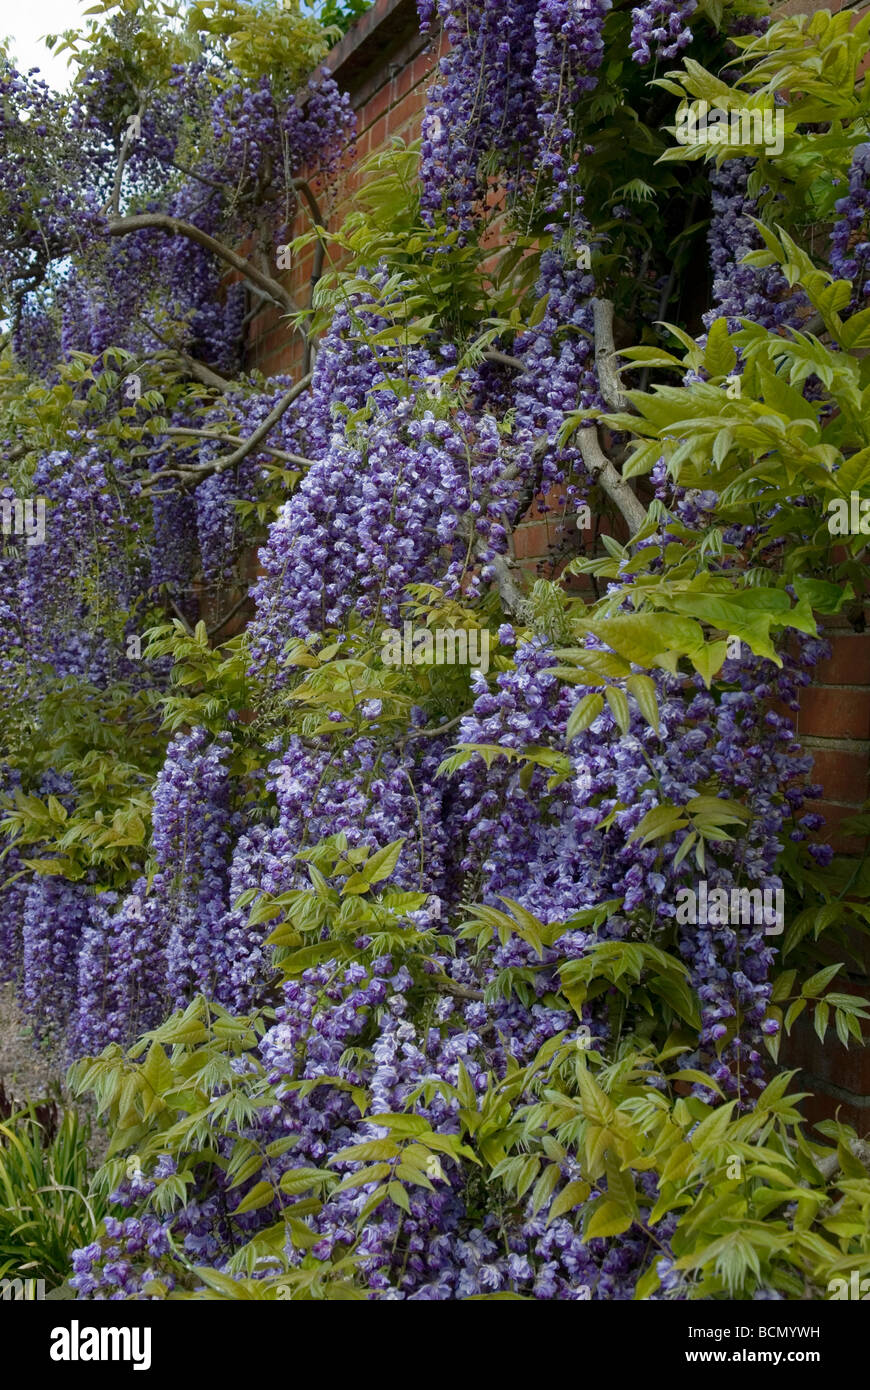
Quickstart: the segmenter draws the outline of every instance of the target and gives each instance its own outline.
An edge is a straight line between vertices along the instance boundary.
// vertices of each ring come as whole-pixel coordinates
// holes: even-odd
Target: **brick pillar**
[[[843,619],[826,623],[824,634],[831,648],[831,655],[815,669],[813,684],[801,692],[798,725],[800,740],[814,758],[814,779],[824,787],[825,797],[817,807],[827,823],[817,838],[832,844],[838,853],[859,857],[866,851],[867,839],[839,830],[842,823],[859,812],[870,794],[870,631],[857,632]],[[847,1051],[830,1028],[823,1043],[816,1034],[806,1010],[794,1026],[790,1040],[784,1038],[780,1057],[785,1066],[800,1068],[796,1089],[814,1092],[799,1107],[810,1122],[837,1117],[854,1127],[862,1137],[870,1131],[870,1048],[851,1040]],[[863,952],[863,969],[849,959],[834,982],[836,990],[870,999],[870,951],[865,937],[855,942],[856,954]],[[870,1042],[870,1021],[863,1024],[864,1038]]]
[[[816,668],[812,685],[801,692],[798,725],[799,738],[814,758],[815,778],[825,788],[825,800],[817,807],[827,822],[823,836],[839,853],[858,854],[863,852],[865,840],[839,832],[841,823],[858,812],[870,793],[870,631],[856,632],[844,622],[840,624],[827,624],[823,633],[831,648],[831,656]]]

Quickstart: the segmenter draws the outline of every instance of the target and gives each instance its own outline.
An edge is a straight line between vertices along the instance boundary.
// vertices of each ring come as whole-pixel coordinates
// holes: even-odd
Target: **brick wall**
[[[325,190],[320,180],[311,183],[331,231],[341,226],[345,214],[351,210],[361,183],[360,165],[371,153],[387,148],[396,135],[408,141],[418,138],[428,87],[432,81],[440,50],[427,46],[420,34],[415,0],[378,0],[329,55],[328,62],[341,88],[349,94],[357,122],[355,150],[346,152],[345,166],[334,185]],[[266,309],[249,324],[248,364],[269,375],[297,372],[304,354],[299,340],[293,341],[277,309]],[[315,251],[311,247],[283,278],[301,308],[311,303],[311,279],[315,266]],[[303,209],[293,226],[293,237],[311,228],[310,216]]]

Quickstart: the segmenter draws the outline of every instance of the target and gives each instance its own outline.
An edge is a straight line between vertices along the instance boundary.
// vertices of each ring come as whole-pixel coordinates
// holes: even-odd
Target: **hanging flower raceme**
[[[783,887],[774,870],[786,837],[800,840],[821,822],[810,813],[797,820],[805,799],[820,790],[802,785],[811,763],[795,740],[792,722],[770,706],[780,700],[796,709],[796,696],[823,649],[820,643],[806,641],[798,659],[786,658],[783,670],[748,653],[726,663],[722,679],[733,686],[717,703],[697,679],[694,695],[676,678],[658,674],[661,737],[635,709],[627,735],[607,710],[570,746],[577,776],[546,795],[547,769],[537,768],[525,787],[516,766],[497,760],[489,772],[476,756],[457,774],[451,843],[465,846],[461,869],[471,876],[472,892],[495,905],[502,893],[514,898],[544,921],[567,921],[575,912],[612,900],[619,902],[598,938],[628,939],[639,931],[654,941],[674,926],[680,888],[698,883],[699,869],[681,847],[688,831],[646,845],[632,834],[645,815],[663,803],[684,806],[714,779],[722,795],[738,799],[747,806],[748,822],[738,845],[718,859],[709,847],[704,875],[710,890],[747,886],[773,892]],[[718,1082],[727,1088],[761,1077],[761,1047],[770,995],[771,937],[757,924],[681,926],[677,940],[703,1004],[700,1065],[708,1061]],[[498,677],[496,692],[483,691],[460,731],[460,742],[475,745],[563,747],[568,712],[582,691],[563,686],[546,670],[554,661],[545,644],[535,643],[517,652],[517,672]],[[517,937],[492,968],[533,964],[533,951]],[[560,949],[581,954],[592,939],[575,932],[560,941]],[[724,1017],[742,1020],[736,1036],[722,1046]],[[547,976],[539,976],[538,991],[547,993]]]
[[[139,528],[129,510],[129,490],[125,499],[105,452],[91,447],[79,456],[60,450],[44,456],[33,475],[34,509],[35,524],[42,514],[45,531],[41,542],[28,545],[18,595],[31,661],[48,663],[58,676],[75,675],[100,685],[110,678],[137,675],[126,659],[123,637],[126,618],[147,586],[143,557],[134,544]]]
[[[630,45],[632,59],[641,65],[677,58],[692,41],[692,33],[689,21],[697,9],[697,0],[649,0],[646,4],[633,9]]]
[[[602,32],[605,19],[612,6],[612,0],[541,0],[535,18],[536,61],[531,79],[538,96],[537,117],[541,132],[539,139],[540,169],[548,171],[553,189],[548,211],[558,212],[577,199],[576,178],[579,166],[572,154],[574,139],[572,124],[573,113],[583,94],[594,89],[604,52]]]
[[[853,312],[862,307],[870,288],[868,273],[870,266],[870,241],[868,237],[868,216],[870,212],[870,143],[862,143],[855,147],[849,173],[849,193],[836,201],[835,208],[838,215],[831,237],[831,268],[836,277],[853,280],[854,288],[853,299],[849,308]]]
[[[544,206],[569,220],[577,208],[574,114],[580,98],[595,87],[603,53],[602,29],[612,0],[483,0],[483,4],[462,0],[425,0],[419,7],[424,29],[433,23],[436,11],[450,44],[440,66],[440,79],[430,90],[424,121],[421,170],[423,214],[469,233],[474,225],[477,205],[487,192],[494,155],[507,194],[543,194]]]
[[[491,556],[506,549],[505,514],[522,481],[509,476],[497,421],[458,411],[452,421],[438,418],[426,408],[428,371],[412,380],[410,393],[387,404],[379,399],[373,418],[350,437],[335,432],[325,457],[311,468],[273,526],[261,559],[264,574],[256,589],[257,613],[250,633],[255,669],[270,661],[279,663],[289,637],[307,638],[343,624],[352,612],[369,625],[397,626],[409,583],[435,583],[450,596],[475,596]]]
[[[70,1051],[76,1056],[95,1055],[112,1042],[127,1047],[145,1031],[157,1027],[168,1007],[166,958],[156,929],[157,903],[145,899],[145,880],[140,880],[124,898],[115,893],[100,894],[92,900],[90,916],[84,927],[78,961],[77,1008],[71,1022]]]
[[[716,317],[727,316],[730,331],[739,331],[741,318],[748,318],[765,327],[774,329],[782,325],[797,325],[807,302],[802,293],[793,293],[778,267],[760,268],[741,264],[743,257],[763,245],[760,236],[751,220],[757,211],[755,200],[748,194],[747,185],[753,161],[741,158],[726,160],[721,166],[709,165],[713,210],[708,239],[713,280],[713,308],[703,317],[707,328]]]
[[[78,1001],[78,961],[83,939],[91,919],[93,897],[89,887],[58,876],[36,874],[27,890],[23,914],[23,969],[19,1000],[24,1012],[31,1021],[37,1040],[49,1040],[62,1054],[66,1043],[66,1031],[76,1012]]]
[[[595,289],[592,277],[575,259],[575,243],[568,242],[543,254],[536,294],[539,299],[548,298],[541,322],[518,338],[515,349],[527,368],[514,382],[517,434],[528,449],[540,453],[539,508],[546,511],[551,503],[547,494],[570,478],[581,479],[585,470],[578,449],[561,447],[559,438],[567,413],[603,405],[594,364],[593,309],[590,301]],[[578,498],[576,482],[560,496]]]
[[[237,824],[231,808],[231,788],[228,761],[232,751],[231,735],[223,734],[212,740],[203,728],[175,736],[154,789],[153,852],[158,868],[151,891],[160,905],[160,946],[166,951],[166,993],[178,1007],[195,991],[212,995],[225,970],[225,944],[219,928],[226,911],[230,847]]]

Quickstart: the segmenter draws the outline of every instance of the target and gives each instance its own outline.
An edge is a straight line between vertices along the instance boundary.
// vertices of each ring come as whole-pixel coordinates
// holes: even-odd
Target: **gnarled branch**
[[[617,411],[627,410],[628,402],[623,390],[616,363],[617,355],[614,343],[613,325],[614,307],[610,300],[594,298],[592,302],[594,321],[595,363],[602,395],[610,407]]]
[[[172,427],[161,431],[161,435],[198,438],[239,446],[248,443],[245,439],[232,433],[220,432],[184,427]],[[297,454],[285,451],[270,445],[262,445],[260,452],[267,453],[280,461],[303,468],[311,468],[315,461]]]
[[[236,449],[230,454],[206,464],[192,465],[188,468],[166,469],[156,473],[143,490],[143,494],[150,495],[154,484],[160,477],[176,476],[190,485],[195,485],[208,477],[234,467],[245,459],[250,453],[254,452],[294,402],[311,384],[312,374],[308,374],[287,391],[267,417],[248,438],[241,441]],[[307,466],[314,461],[304,460]],[[170,428],[166,433],[177,432]]]
[[[577,430],[576,439],[585,465],[597,480],[606,494],[614,503],[629,526],[632,535],[639,531],[647,516],[646,509],[635,495],[626,479],[622,476],[602,449],[596,426],[590,425]]]
[[[135,318],[160,342],[168,349],[168,354],[156,355],[150,360],[158,360],[160,356],[173,358],[181,362],[188,374],[203,385],[224,392],[230,384],[228,380],[203,363],[193,358],[178,348],[146,319],[138,314]]]
[[[512,355],[503,352],[497,349],[490,348],[484,351],[484,360],[494,364],[506,366],[518,371],[523,372],[527,371],[527,366],[522,360]]]
[[[252,598],[250,591],[245,593],[221,620],[221,621],[207,631],[207,637],[210,639],[223,629],[230,621]]]
[[[244,258],[194,224],[162,213],[147,213],[109,219],[109,235],[122,236],[143,230],[158,230],[172,236],[183,236],[202,246],[272,298],[288,313],[298,313],[298,307],[292,297],[279,281],[259,270]]]
[[[114,178],[112,195],[108,204],[104,211],[111,210],[115,217],[119,216],[120,198],[124,171],[130,146],[135,137],[134,133],[144,114],[146,104],[144,100],[139,105],[138,112],[132,123],[128,124],[119,152]]]

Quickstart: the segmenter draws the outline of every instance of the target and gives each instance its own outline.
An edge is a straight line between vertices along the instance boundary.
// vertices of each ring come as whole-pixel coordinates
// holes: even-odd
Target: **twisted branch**
[[[232,453],[206,464],[192,465],[188,468],[161,470],[153,476],[148,487],[143,488],[143,495],[150,495],[154,484],[162,477],[175,476],[190,484],[195,484],[210,476],[220,473],[236,466],[258,447],[294,402],[311,384],[313,374],[309,373],[286,392],[266,418],[248,438],[242,441]],[[304,460],[305,466],[310,466],[312,461]],[[178,432],[170,430],[165,433]]]
[[[248,442],[240,436],[229,433],[208,431],[208,430],[183,427],[172,427],[161,431],[162,435],[196,437],[237,446],[243,445]],[[309,468],[313,466],[314,460],[286,451],[270,445],[264,445],[261,451],[283,462],[303,468]]]
[[[629,483],[620,473],[602,449],[596,427],[592,425],[579,429],[576,437],[584,463],[589,471],[597,480],[606,494],[614,503],[629,526],[632,535],[638,532],[646,520],[647,512],[632,490]]]
[[[594,359],[602,395],[611,408],[620,412],[628,409],[628,402],[623,390],[617,366],[618,355],[615,348],[613,328],[614,306],[610,300],[594,298],[592,302],[594,321]]]
[[[128,125],[119,152],[114,178],[112,195],[108,205],[103,211],[111,210],[115,217],[119,216],[120,199],[124,170],[130,146],[135,137],[133,133],[136,125],[140,123],[145,112],[146,103],[143,99],[140,103],[134,123]]]
[[[139,231],[152,229],[162,231],[169,235],[185,237],[200,245],[228,265],[274,300],[289,314],[298,313],[298,307],[292,297],[279,281],[259,270],[253,265],[228,247],[192,223],[160,212],[111,218],[109,222],[109,235],[122,236]]]

